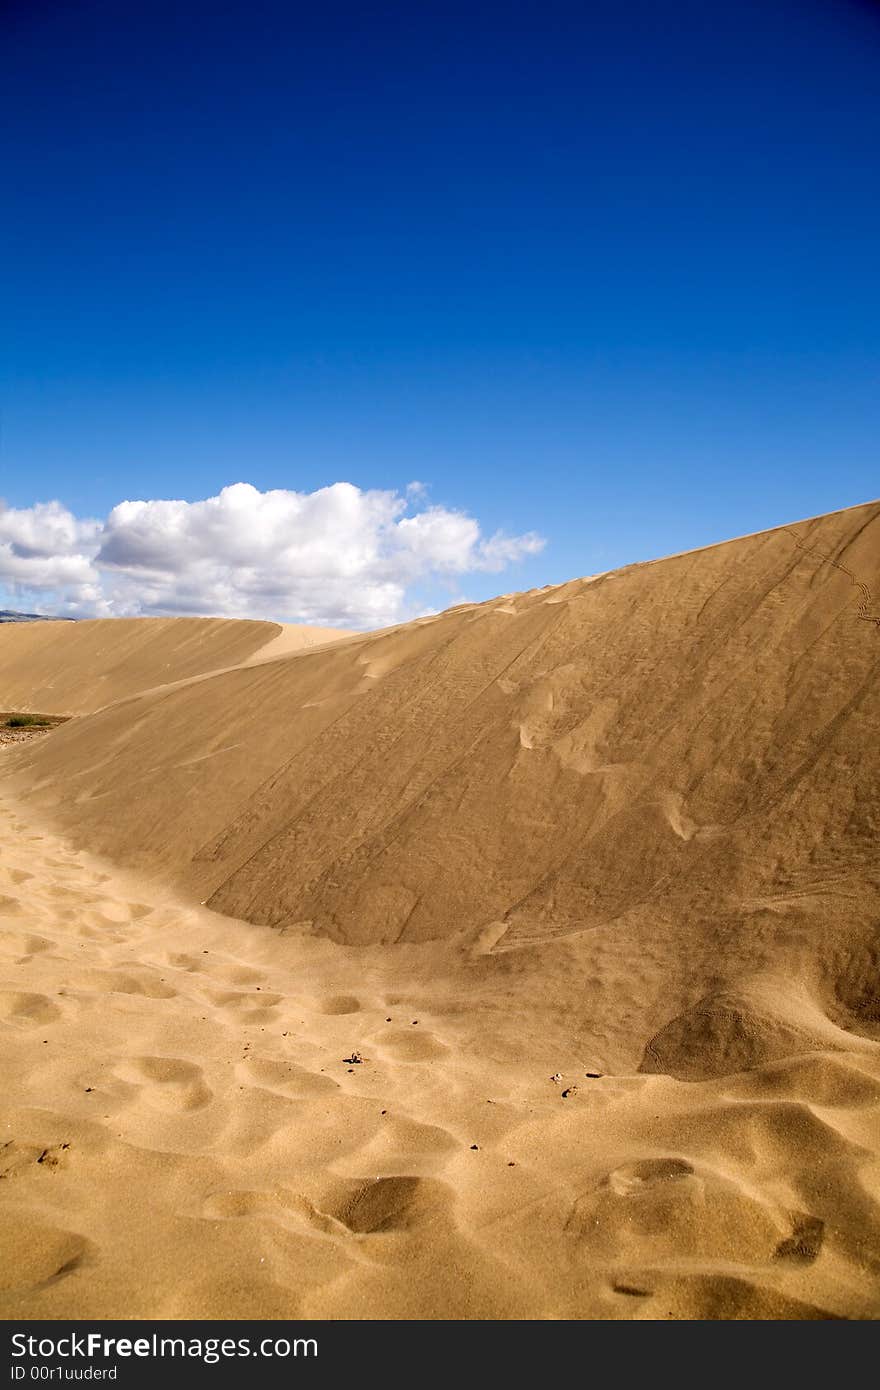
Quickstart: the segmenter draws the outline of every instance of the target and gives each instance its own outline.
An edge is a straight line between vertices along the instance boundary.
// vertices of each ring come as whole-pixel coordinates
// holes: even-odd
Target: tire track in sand
[[[780,528],[793,538],[798,549],[817,558],[822,562],[827,563],[844,574],[859,592],[858,618],[873,624],[880,634],[880,612],[874,611],[873,599],[869,586],[858,578],[848,567],[830,556],[807,544],[788,526]]]

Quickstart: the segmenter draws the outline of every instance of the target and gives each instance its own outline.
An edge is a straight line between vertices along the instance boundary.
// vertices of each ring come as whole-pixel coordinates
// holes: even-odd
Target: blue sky
[[[537,533],[546,541],[501,568],[409,568],[400,580],[416,607],[558,581],[868,500],[879,493],[880,339],[879,8],[851,0],[774,0],[488,4],[189,3],[12,3],[2,9],[3,169],[0,496],[21,513],[55,498],[75,516],[104,518],[123,499],[208,499],[233,482],[309,494],[339,482],[399,494],[415,478],[429,487],[422,504],[476,518],[483,537]],[[37,590],[9,573],[6,592],[57,604],[60,580]],[[20,517],[10,533],[17,555],[48,544]]]

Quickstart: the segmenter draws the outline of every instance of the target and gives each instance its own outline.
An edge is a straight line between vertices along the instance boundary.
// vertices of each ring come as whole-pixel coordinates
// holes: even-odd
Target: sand
[[[63,715],[91,713],[105,705],[150,689],[282,653],[324,644],[351,635],[340,630],[245,620],[235,621],[212,618],[151,618],[5,624],[0,648],[0,679],[6,703],[11,709]]]
[[[214,633],[215,650],[161,680],[106,660],[105,706],[0,755],[0,997],[5,1033],[0,1169],[3,1317],[868,1318],[880,1314],[880,778],[880,503],[695,552],[443,614],[395,629],[300,650]],[[3,707],[47,709],[45,663],[26,706],[2,690]],[[95,656],[81,666],[85,702],[103,671]],[[64,713],[81,698],[70,674]]]

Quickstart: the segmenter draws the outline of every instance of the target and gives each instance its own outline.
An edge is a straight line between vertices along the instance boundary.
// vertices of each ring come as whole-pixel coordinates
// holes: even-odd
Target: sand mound
[[[127,624],[82,624],[83,660],[65,675],[40,644],[8,669],[43,710],[50,680],[66,681],[66,710],[98,704],[105,674],[117,701],[4,753],[0,825],[0,1009],[10,1081],[3,1099],[0,1198],[7,1246],[0,1310],[6,1317],[875,1317],[880,1315],[880,1012],[877,728],[880,724],[880,503],[705,550],[443,614],[399,628],[297,652],[273,626],[221,624],[198,652],[169,619],[167,671],[129,640]]]
[[[880,922],[875,918],[865,923],[854,922],[848,929],[834,934],[822,955],[819,968],[820,992],[826,1011],[841,1028],[880,1041]]]
[[[705,997],[675,1017],[647,1042],[640,1068],[643,1072],[664,1073],[688,1080],[701,1080],[756,1068],[773,1061],[816,1050],[853,1050],[855,1041],[843,1028],[836,1027],[797,979],[775,979],[768,973],[757,980],[752,989],[721,991]],[[846,988],[849,980],[843,976],[839,988]]]
[[[295,650],[347,635],[334,630],[252,621],[197,618],[147,618],[6,624],[0,626],[0,686],[7,707],[16,710],[63,714],[87,713],[134,694],[171,681],[176,682],[240,664],[259,655]]]

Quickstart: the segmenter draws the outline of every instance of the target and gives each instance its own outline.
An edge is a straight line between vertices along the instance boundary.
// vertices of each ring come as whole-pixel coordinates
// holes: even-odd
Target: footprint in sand
[[[16,991],[0,992],[0,1018],[8,1022],[26,1025],[46,1024],[61,1016],[58,1007],[42,994]]]
[[[71,1145],[67,1142],[44,1146],[20,1142],[16,1140],[9,1140],[0,1145],[0,1180],[6,1181],[24,1178],[31,1178],[43,1173],[49,1173],[66,1166]]]
[[[111,930],[107,924],[92,926],[84,924],[79,925],[79,914],[67,912],[58,913],[59,920],[72,923],[74,933],[85,942],[95,942],[101,945],[121,945],[127,943],[128,939],[127,933],[117,930]]]
[[[345,994],[339,994],[305,1003],[305,1007],[313,1012],[331,1016],[338,1016],[354,1014],[360,1012],[362,1008],[360,1001],[354,996]]]
[[[256,1007],[263,1009],[272,1009],[282,1002],[282,995],[265,991],[252,990],[247,992],[215,989],[206,991],[217,1006],[234,1013],[240,1013]]]
[[[279,1092],[286,1096],[307,1097],[339,1090],[338,1084],[329,1076],[310,1071],[294,1063],[281,1060],[254,1056],[236,1066],[236,1078],[241,1082]]]
[[[101,926],[108,925],[119,927],[129,925],[139,921],[153,911],[150,906],[138,903],[132,903],[117,899],[95,899],[88,895],[89,911],[87,920],[93,925]]]
[[[33,874],[25,870],[8,867],[0,870],[0,882],[8,882],[16,886],[20,886],[34,878]]]
[[[411,1119],[405,1116],[382,1117],[381,1123],[371,1138],[358,1150],[358,1161],[366,1170],[378,1173],[392,1171],[400,1163],[400,1154],[407,1154],[414,1160],[444,1160],[461,1151],[461,1141],[457,1139],[444,1127]]]
[[[151,1107],[165,1111],[189,1111],[202,1108],[212,1102],[213,1093],[205,1081],[202,1069],[197,1065],[180,1059],[156,1056],[147,1056],[132,1059],[116,1069],[115,1075],[121,1080],[140,1088],[144,1098]]]
[[[624,1165],[610,1174],[608,1180],[609,1185],[618,1195],[627,1195],[640,1192],[647,1187],[661,1183],[668,1183],[680,1181],[692,1175],[694,1171],[693,1166],[685,1160],[674,1158],[644,1160]]]
[[[312,1241],[315,1231],[339,1240],[352,1234],[351,1228],[328,1211],[323,1211],[304,1194],[283,1189],[265,1190],[232,1189],[211,1193],[204,1199],[200,1214],[203,1218],[213,1221],[239,1221],[256,1220],[273,1225],[292,1228]],[[332,1247],[322,1246],[324,1254]]]
[[[204,956],[194,956],[190,954],[179,952],[171,952],[151,957],[159,965],[190,973],[195,972],[202,972],[206,969]]]
[[[450,1229],[453,1225],[452,1214],[454,1195],[451,1188],[441,1180],[410,1176],[395,1175],[338,1183],[330,1189],[316,1209],[316,1215],[332,1218],[350,1233],[357,1235],[382,1235],[413,1231],[430,1226]]]
[[[33,956],[49,951],[52,947],[53,943],[47,938],[31,933],[9,930],[0,930],[0,939],[3,943],[4,948],[9,955],[16,957],[16,964],[24,964]]]
[[[66,909],[86,913],[92,916],[100,916],[90,910],[95,907],[95,900],[93,894],[86,888],[54,882],[42,887],[40,891],[41,898],[48,900],[46,906],[56,913],[60,913]]]
[[[201,991],[205,998],[221,1012],[232,1016],[236,1022],[254,1025],[264,1024],[272,1021],[277,1007],[283,1000],[282,995],[254,990],[246,992],[225,990],[209,987]]]
[[[0,1289],[6,1294],[36,1291],[75,1272],[91,1252],[91,1244],[83,1235],[39,1221],[30,1215],[6,1211],[0,1231]]]
[[[99,993],[118,993],[156,999],[167,999],[177,997],[177,992],[152,971],[142,971],[136,974],[119,971],[105,970],[75,975],[76,987]]]
[[[622,1164],[575,1201],[565,1227],[582,1258],[607,1260],[616,1267],[622,1282],[640,1290],[643,1286],[633,1269],[689,1259],[728,1264],[737,1261],[750,1264],[771,1262],[784,1233],[792,1230],[791,1221],[784,1210],[758,1196],[740,1180],[674,1155],[639,1159]]]
[[[812,1264],[817,1258],[824,1242],[825,1223],[820,1219],[808,1214],[799,1214],[794,1217],[792,1234],[779,1243],[774,1253],[774,1258],[798,1265]]]
[[[211,1219],[237,1219],[258,1216],[277,1216],[305,1210],[306,1206],[305,1200],[295,1194],[281,1190],[269,1191],[247,1190],[230,1190],[209,1194],[202,1204],[201,1215]]]
[[[411,1027],[407,1030],[390,1030],[386,1033],[382,1033],[374,1045],[376,1049],[381,1055],[394,1061],[415,1063],[436,1060],[445,1056],[449,1052],[447,1046],[428,1030]]]
[[[252,986],[263,985],[265,977],[260,971],[237,963],[218,963],[212,962],[206,970],[213,979],[232,986]]]
[[[94,927],[118,927],[127,926],[143,918],[153,911],[150,906],[114,898],[97,898],[87,885],[83,888],[78,881],[75,885],[57,883],[46,887],[43,891],[44,895],[63,908],[73,909],[82,915],[83,921]]]

